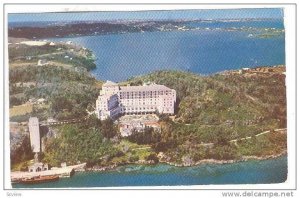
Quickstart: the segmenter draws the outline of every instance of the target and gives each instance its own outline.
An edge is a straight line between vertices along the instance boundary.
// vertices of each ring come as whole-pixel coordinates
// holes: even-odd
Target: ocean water
[[[188,24],[187,25],[194,27],[198,27],[207,28],[205,27],[212,28],[226,28],[233,27],[240,28],[244,27],[263,28],[271,28],[284,29],[284,27],[283,20],[279,19],[260,20],[258,19],[256,20],[242,20],[238,21],[228,20],[210,21],[206,21],[198,22],[200,21],[186,23]]]
[[[222,28],[218,30],[208,31],[203,30],[183,31],[157,32],[131,33],[124,34],[102,35],[65,38],[56,38],[50,39],[56,41],[66,41],[70,40],[86,47],[92,50],[97,58],[96,62],[97,68],[90,72],[99,80],[110,80],[118,82],[123,81],[133,76],[146,74],[158,70],[166,69],[188,71],[204,75],[208,75],[226,70],[237,69],[245,67],[251,67],[272,65],[285,64],[285,46],[284,33],[278,36],[267,38],[250,37],[250,34],[256,32],[238,31],[225,31],[224,28],[230,28],[234,27],[239,28],[243,27],[262,28],[272,28],[283,29],[283,25],[282,21],[244,21],[240,22],[215,22],[213,23],[201,22],[186,24],[195,27]]]
[[[103,172],[88,172],[76,173],[72,178],[63,178],[56,182],[30,185],[18,184],[13,184],[13,188],[71,188],[98,187],[113,187],[136,186],[160,186],[197,185],[220,184],[263,184],[282,183],[286,181],[287,177],[287,156],[282,156],[277,158],[273,159],[259,161],[259,160],[220,165],[213,164],[207,165],[202,165],[191,167],[176,167],[164,164],[152,165],[129,165],[120,167],[116,170]]]
[[[90,72],[99,80],[123,81],[133,76],[145,74],[158,70],[167,69],[187,71],[207,75],[226,70],[269,65],[285,64],[285,45],[284,34],[274,37],[267,38],[249,37],[249,32],[241,31],[226,31],[222,30],[206,31],[201,30],[189,31],[153,32],[89,36],[66,38],[52,38],[48,40],[61,41],[72,41],[92,50],[97,58],[96,62],[97,68]],[[13,184],[13,188],[60,188],[103,187],[140,186],[167,186],[190,185],[227,184],[265,184],[286,182],[287,177],[287,155],[278,158],[260,161],[256,160],[222,165],[203,165],[191,167],[176,167],[163,164],[153,165],[130,165],[121,167],[114,171],[100,172],[90,172],[76,173],[73,177],[61,179],[57,182],[31,185]],[[203,23],[193,24],[194,27],[224,28],[235,27],[278,28],[283,28],[282,22],[260,22],[217,22],[213,24]]]

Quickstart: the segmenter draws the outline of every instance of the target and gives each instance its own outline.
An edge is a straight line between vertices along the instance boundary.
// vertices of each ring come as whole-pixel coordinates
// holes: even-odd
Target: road
[[[239,140],[248,140],[252,138],[252,136],[247,136],[247,137],[239,139],[234,139],[229,141],[229,142],[233,142],[235,143]],[[266,130],[268,131],[264,131],[260,133],[255,135],[256,137],[260,137],[259,136],[267,134],[271,132],[271,130]],[[214,145],[214,143],[203,143],[198,145],[201,145],[199,146],[209,147]],[[282,128],[280,129],[276,129],[273,131],[278,132],[285,131],[288,129],[286,128]]]
[[[244,138],[231,140],[230,142],[237,142],[239,140],[247,140],[252,138],[252,136],[248,136]],[[268,131],[265,131],[255,135],[257,137],[259,137],[260,136],[271,132],[271,130],[266,130]],[[288,129],[286,128],[282,128],[281,129],[277,129],[273,130],[276,132],[285,131]]]

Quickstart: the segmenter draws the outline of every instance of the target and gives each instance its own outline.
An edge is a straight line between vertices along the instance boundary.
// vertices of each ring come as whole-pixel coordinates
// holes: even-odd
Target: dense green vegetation
[[[71,67],[81,67],[87,69],[88,71],[96,68],[94,61],[94,56],[92,51],[83,48],[78,46],[73,45],[69,45],[61,43],[56,43],[55,45],[51,45],[47,44],[42,46],[30,46],[23,44],[16,47],[9,47],[9,58],[10,64],[17,63],[21,64],[22,63],[29,63],[33,66],[37,66],[38,60],[42,59],[48,61],[46,62],[53,61],[56,63],[54,64],[68,65]]]
[[[132,132],[132,133],[128,138],[129,141],[139,144],[150,144],[158,142],[161,138],[161,136],[160,132],[156,131],[151,127],[147,127],[142,131],[138,131],[134,129]]]
[[[99,92],[99,86],[101,86],[101,82],[97,81],[86,72],[85,68],[88,70],[95,68],[94,58],[92,52],[79,46],[57,43],[54,45],[34,46],[30,46],[23,44],[9,46],[9,61],[10,65],[9,72],[9,91],[10,107],[15,113],[10,115],[10,121],[15,122],[26,122],[32,116],[37,116],[41,122],[51,117],[58,120],[75,119],[83,119],[88,115],[87,110],[92,111],[95,105],[94,104]],[[24,137],[26,138],[10,140],[15,142],[20,141],[15,144],[11,144],[11,159],[12,169],[24,169],[28,166],[29,160],[33,158],[28,135]],[[40,59],[48,61],[50,64],[39,66],[37,64]],[[36,101],[39,99],[45,99],[45,102],[41,104]],[[111,136],[116,135],[106,131],[110,129],[109,127],[105,132]],[[33,109],[30,111],[25,111],[29,106]],[[97,136],[91,132],[90,137]],[[68,129],[60,129],[64,131]]]
[[[15,48],[14,47],[10,47],[9,50],[9,61],[11,62],[16,60],[20,60],[25,61],[27,56],[28,58],[29,56],[33,58],[40,55],[49,54],[56,52],[57,48],[67,49],[67,47],[63,45],[55,46],[46,45],[40,46],[35,46],[21,45],[21,48],[20,46]]]
[[[66,162],[69,164],[74,164],[79,161],[88,163],[88,165],[93,165],[98,162],[100,162],[101,157],[106,155],[111,156],[117,155],[118,153],[116,148],[114,148],[112,142],[104,136],[109,136],[107,133],[108,128],[110,128],[112,134],[116,133],[116,129],[110,124],[105,121],[103,122],[99,121],[97,118],[93,117],[84,122],[79,124],[75,124],[65,125],[58,127],[59,132],[58,134],[59,138],[51,138],[48,140],[46,140],[45,153],[43,160],[44,161],[54,166],[59,166],[61,162]]]
[[[156,154],[152,152],[146,147],[140,146],[136,144],[128,142],[125,140],[121,140],[116,127],[111,120],[107,120],[101,121],[94,116],[90,116],[87,120],[81,123],[71,124],[55,127],[57,131],[57,137],[51,137],[45,138],[45,148],[43,162],[49,163],[53,166],[59,166],[61,162],[66,162],[69,164],[75,164],[79,162],[87,162],[87,167],[100,166],[106,166],[118,164],[124,164],[136,162],[140,159],[157,161]]]
[[[281,133],[275,132],[274,131],[266,135],[258,137],[254,137],[247,141],[243,140],[240,140],[237,145],[238,145],[238,149],[242,156],[243,155],[252,155],[259,156],[272,155],[281,152],[287,148],[287,139],[286,135]]]
[[[218,74],[213,76],[203,77],[189,73],[173,71],[159,71],[148,75],[134,78],[127,80],[133,85],[139,85],[143,82],[154,82],[158,84],[163,84],[176,90],[177,94],[178,106],[177,113],[175,121],[168,120],[162,130],[161,138],[152,146],[155,151],[162,151],[171,157],[171,161],[180,163],[185,156],[189,156],[192,160],[196,161],[209,158],[218,159],[236,159],[243,155],[265,155],[261,153],[270,153],[274,154],[273,150],[279,151],[286,148],[285,134],[278,135],[278,142],[272,140],[270,136],[255,138],[252,139],[264,139],[255,144],[247,141],[238,146],[229,142],[229,140],[252,136],[266,130],[286,127],[286,106],[285,83],[285,76],[281,74],[275,74],[271,75],[259,74],[251,76],[239,75],[240,74],[224,75]],[[214,143],[214,146],[203,146],[205,143]]]
[[[32,159],[33,155],[32,150],[31,152],[30,140],[28,136],[25,136],[23,140],[21,145],[13,152],[11,154],[11,162],[12,164],[17,163],[31,159]]]
[[[24,103],[33,98],[43,98],[47,100],[48,104],[48,108],[34,108],[34,113],[30,116],[37,116],[42,120],[51,117],[61,120],[65,119],[80,118],[87,115],[86,108],[93,106],[97,97],[99,89],[94,78],[90,77],[83,73],[75,72],[61,67],[51,66],[38,67],[30,66],[28,67],[23,67],[10,69],[9,73],[10,81],[10,99],[11,105],[16,105]],[[10,120],[21,121],[26,121],[30,115],[23,115],[25,116],[13,117]],[[35,83],[29,86],[24,85],[29,82],[33,82]]]
[[[30,116],[37,116],[41,121],[51,117],[58,120],[81,119],[81,123],[69,124],[53,127],[58,136],[44,137],[45,147],[43,161],[57,167],[62,162],[73,164],[79,162],[87,162],[89,167],[132,163],[142,160],[156,163],[160,160],[157,155],[162,151],[166,161],[182,164],[191,164],[203,159],[215,159],[222,160],[239,159],[243,156],[248,155],[262,156],[276,154],[286,149],[286,134],[274,132],[260,136],[254,136],[263,131],[286,127],[286,109],[285,76],[279,73],[265,74],[260,74],[248,76],[241,74],[202,76],[190,73],[175,71],[160,71],[130,79],[124,84],[139,85],[148,81],[165,85],[176,90],[177,94],[176,115],[174,120],[165,115],[159,115],[161,127],[161,132],[156,131],[152,128],[146,128],[143,132],[134,131],[129,137],[121,138],[118,132],[117,125],[111,120],[100,121],[92,116],[88,116],[87,110],[92,112],[101,84],[84,72],[79,72],[60,66],[46,65],[41,67],[33,66],[15,67],[9,69],[10,106],[21,105],[33,98],[43,98],[47,101],[42,105],[33,105],[32,113],[11,117],[10,121],[27,121]],[[32,158],[31,150],[22,146],[12,154],[12,166]],[[90,62],[93,60],[79,58],[72,59],[81,63]],[[251,135],[252,138],[245,140],[240,139]],[[237,138],[236,142],[229,141]]]
[[[230,130],[236,138],[257,133],[266,129],[275,128],[284,128],[286,125],[286,105],[285,82],[285,76],[280,74],[276,74],[269,76],[259,76],[246,77],[243,75],[215,75],[207,77],[203,77],[189,73],[173,71],[160,71],[144,76],[130,79],[129,83],[137,85],[144,81],[149,81],[165,85],[176,90],[177,94],[178,106],[176,118],[176,126],[182,133],[193,132],[200,136],[200,140],[209,142],[212,141],[205,131],[209,130],[211,135],[212,131],[223,131]]]

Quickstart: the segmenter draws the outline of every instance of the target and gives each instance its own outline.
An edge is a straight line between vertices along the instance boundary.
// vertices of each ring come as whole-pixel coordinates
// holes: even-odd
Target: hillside
[[[276,67],[264,67],[242,71],[230,71],[210,76],[202,76],[190,73],[177,71],[159,71],[146,75],[132,78],[122,84],[140,85],[149,81],[165,85],[177,91],[177,106],[175,118],[171,119],[167,116],[159,115],[163,131],[159,134],[150,129],[127,138],[122,138],[118,133],[117,127],[111,120],[101,121],[92,116],[84,122],[53,127],[49,130],[57,135],[47,136],[44,140],[45,148],[43,161],[56,166],[65,161],[69,164],[80,162],[88,162],[88,167],[114,167],[118,165],[130,163],[155,163],[159,161],[173,164],[186,165],[192,165],[202,160],[208,159],[225,160],[237,160],[247,156],[263,156],[275,155],[286,151],[286,130],[278,132],[274,129],[286,128],[286,99],[284,65]],[[97,81],[84,72],[77,72],[58,65],[47,65],[39,67],[33,65],[22,67],[10,67],[10,98],[11,106],[18,107],[25,104],[32,98],[46,98],[45,104],[33,104],[32,108],[27,108],[24,115],[11,116],[10,120],[20,122],[27,121],[30,116],[38,116],[42,121],[50,117],[61,120],[87,117],[87,110],[92,111],[102,82]],[[16,148],[17,153],[12,154],[17,160],[13,162],[14,168],[27,166],[18,163],[30,159],[31,153],[22,158],[24,150]]]
[[[166,119],[164,129],[161,141],[152,147],[158,152],[162,151],[166,154],[165,159],[181,164],[185,159],[189,159],[194,162],[204,158],[223,159],[235,159],[245,155],[250,155],[263,156],[267,154],[273,154],[286,149],[286,139],[285,134],[274,134],[257,139],[255,135],[267,130],[273,130],[279,128],[286,128],[286,99],[284,66],[277,67],[263,67],[265,70],[258,68],[244,72],[232,71],[205,77],[194,74],[176,71],[160,71],[147,75],[130,79],[127,83],[137,85],[149,81],[165,85],[176,90],[178,98],[178,107],[174,122]],[[238,141],[240,145],[229,144],[228,141],[235,139],[239,140],[248,136],[253,137],[248,141]],[[281,141],[273,141],[268,138],[277,138]],[[215,143],[213,147],[211,143]]]
[[[175,71],[160,71],[147,75],[130,79],[127,83],[135,85],[141,85],[141,83],[149,81],[159,84],[163,84],[171,88],[176,90],[178,99],[178,105],[176,117],[176,122],[200,126],[217,126],[235,129],[235,127],[246,127],[252,130],[255,129],[282,128],[286,126],[286,99],[284,66],[279,66],[276,72],[261,72],[257,69],[250,70],[246,73],[240,74],[235,71],[223,73],[205,77],[190,73]]]
[[[9,45],[9,103],[10,109],[9,114],[10,120],[11,162],[14,166],[21,162],[21,167],[26,165],[22,164],[33,157],[29,142],[29,136],[27,124],[29,117],[34,116],[38,117],[40,121],[45,121],[48,119],[62,120],[75,119],[85,118],[88,114],[87,110],[93,110],[95,99],[99,92],[102,82],[94,79],[87,71],[93,67],[94,61],[91,57],[91,52],[78,46],[63,44],[63,43],[51,45],[43,41],[41,46],[36,45],[32,46],[21,43],[25,39],[11,39],[12,44]],[[39,64],[40,60],[44,60],[44,64]]]
[[[87,71],[95,67],[93,55],[91,51],[80,46],[69,43],[56,43],[44,41],[29,41],[21,39],[10,38],[9,53],[9,73],[10,111],[10,121],[16,121],[21,122],[28,121],[29,116],[38,116],[42,121],[48,118],[63,119],[68,119],[81,117],[87,115],[86,111],[87,107],[92,108],[94,100],[98,93],[101,82],[96,81]]]

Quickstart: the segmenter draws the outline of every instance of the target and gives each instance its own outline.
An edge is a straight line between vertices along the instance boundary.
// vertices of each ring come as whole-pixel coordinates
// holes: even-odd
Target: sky
[[[283,18],[283,9],[279,8],[248,8],[244,9],[234,9],[196,10],[157,11],[134,11],[96,12],[76,12],[54,13],[32,13],[12,14],[8,14],[8,22],[27,22],[50,21],[95,21],[118,20],[165,20],[188,19],[232,19],[255,18]]]

